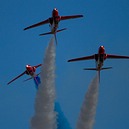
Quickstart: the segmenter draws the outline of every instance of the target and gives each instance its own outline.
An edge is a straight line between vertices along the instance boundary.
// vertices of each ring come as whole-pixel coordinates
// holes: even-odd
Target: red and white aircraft
[[[106,55],[104,46],[100,46],[98,50],[98,54],[93,54],[95,55],[88,56],[77,58],[71,59],[67,61],[70,62],[77,61],[88,60],[95,59],[96,63],[96,68],[86,68],[83,70],[95,70],[99,72],[99,77],[100,75],[100,71],[103,70],[110,69],[113,67],[106,67],[104,68],[102,67],[105,60],[108,59],[129,59],[129,56],[125,56],[117,55],[107,54]]]
[[[32,77],[27,79],[24,81],[27,81],[31,79],[35,79],[35,80],[37,83],[38,85],[37,79],[36,81],[36,77],[41,73],[37,74],[35,74],[36,68],[40,67],[42,64],[40,64],[35,66],[27,65],[26,66],[26,70],[18,76],[6,84],[9,84],[16,80],[17,79],[25,74],[30,75]]]
[[[83,15],[78,15],[64,16],[59,16],[59,15],[58,11],[55,7],[52,12],[52,17],[49,18],[36,24],[30,26],[23,29],[25,30],[36,27],[42,25],[50,23],[48,24],[50,24],[51,32],[40,34],[40,36],[50,34],[54,34],[56,42],[57,45],[57,42],[56,33],[61,31],[66,30],[66,28],[58,30],[56,29],[58,29],[58,25],[61,20],[64,20],[78,18],[83,17]]]

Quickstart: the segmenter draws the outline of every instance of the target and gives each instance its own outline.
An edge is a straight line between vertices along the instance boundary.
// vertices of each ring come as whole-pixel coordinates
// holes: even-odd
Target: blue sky
[[[22,81],[28,77],[26,76],[20,78],[9,86],[5,84],[14,77],[19,74],[25,69],[25,65],[28,64],[35,65],[42,62],[45,50],[49,42],[51,36],[38,37],[38,34],[50,31],[49,25],[46,25],[25,31],[22,30],[29,25],[43,20],[51,16],[52,9],[56,7],[59,11],[60,16],[61,15],[83,14],[84,18],[65,21],[61,21],[58,28],[68,28],[67,30],[57,34],[58,41],[58,45],[56,48],[56,79],[57,99],[60,104],[72,127],[75,128],[80,110],[85,94],[92,79],[97,74],[93,71],[83,71],[82,69],[86,67],[95,67],[94,61],[86,61],[70,63],[67,62],[68,59],[97,53],[99,45],[104,45],[107,53],[125,55],[129,55],[129,0],[97,0],[99,1],[91,0],[77,0],[79,1],[72,0],[58,1],[40,0],[36,1],[32,0],[15,0],[11,1],[5,0],[1,1],[0,8],[1,9],[0,14],[1,18],[0,25],[0,37],[1,45],[0,49],[1,55],[1,61],[0,98],[1,107],[0,108],[0,128],[7,129],[11,128],[16,129],[28,129],[30,125],[30,120],[34,113],[34,103],[36,91],[33,81],[29,81],[25,83]],[[96,118],[94,129],[112,129],[116,128],[119,129],[123,128],[125,129],[129,128],[129,88],[129,60],[106,60],[103,66],[112,66],[113,69],[101,72],[101,81],[99,89],[99,97]]]

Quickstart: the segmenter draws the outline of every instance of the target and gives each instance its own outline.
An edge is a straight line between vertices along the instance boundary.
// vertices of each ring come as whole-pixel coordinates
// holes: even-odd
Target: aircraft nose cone
[[[55,7],[53,10],[57,10]]]
[[[105,49],[104,46],[100,46],[99,48],[99,52],[100,54],[104,54],[105,53]]]
[[[100,46],[100,48],[104,49],[104,46]]]
[[[26,67],[30,67],[30,65],[26,65]]]

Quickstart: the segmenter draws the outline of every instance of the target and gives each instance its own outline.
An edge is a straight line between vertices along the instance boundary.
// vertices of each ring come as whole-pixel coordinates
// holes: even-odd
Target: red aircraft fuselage
[[[105,68],[102,67],[104,63],[104,60],[109,59],[129,59],[129,56],[118,55],[110,54],[105,53],[105,49],[104,46],[100,46],[98,50],[98,52],[99,53],[88,56],[80,57],[79,58],[75,58],[68,60],[68,62],[79,61],[88,60],[95,59],[96,63],[96,68],[84,68],[84,70],[94,70],[98,71],[99,77],[100,80],[100,71],[103,70],[110,69],[113,67],[103,67]]]
[[[35,67],[28,65],[26,65],[26,74],[32,76],[34,76],[36,69]]]
[[[58,11],[55,7],[52,12],[52,17],[58,17],[59,15]]]
[[[10,84],[11,83],[25,74],[32,76],[31,77],[31,78],[24,80],[26,81],[34,78],[34,79],[37,83],[38,84],[39,84],[37,80],[36,81],[36,77],[41,73],[37,74],[35,73],[36,69],[37,68],[41,66],[43,64],[39,64],[35,66],[27,65],[26,66],[26,70],[24,72],[17,76],[6,84]]]
[[[55,40],[57,45],[57,42],[56,33],[59,32],[66,30],[66,28],[65,28],[58,30],[56,29],[58,29],[58,25],[61,20],[67,20],[71,19],[80,18],[84,16],[82,15],[75,15],[63,16],[59,16],[59,15],[58,11],[55,7],[52,12],[52,13],[51,17],[47,18],[47,19],[32,25],[25,28],[23,29],[25,30],[36,27],[41,25],[48,24],[49,24],[51,31],[49,32],[40,34],[40,36],[51,34],[54,34]]]
[[[52,12],[52,17],[50,18],[49,19],[51,30],[51,32],[56,33],[57,29],[58,29],[58,25],[61,19],[59,15],[58,11],[55,7]]]
[[[98,54],[95,54],[96,66],[97,69],[100,70],[101,70],[102,67],[105,59],[107,58],[107,55],[106,55],[104,46],[100,46],[98,50]]]

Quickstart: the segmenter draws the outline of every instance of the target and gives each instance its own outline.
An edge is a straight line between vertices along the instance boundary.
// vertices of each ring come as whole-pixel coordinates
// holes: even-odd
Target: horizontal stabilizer
[[[68,28],[65,28],[61,29],[56,31],[56,32],[60,32],[66,30]]]
[[[99,69],[95,68],[84,68],[84,70],[96,70],[97,71],[110,69],[113,67],[106,67],[104,68]]]
[[[95,68],[85,68],[82,70],[96,70],[97,72],[97,69]]]
[[[113,68],[111,67],[104,67],[106,68],[101,68],[101,70],[105,70]]]
[[[50,34],[54,34],[51,32],[47,32],[49,33],[45,33],[38,35],[41,36],[47,35]]]
[[[34,79],[41,73],[36,74],[34,77],[27,78],[29,79],[24,80],[24,82],[32,79]]]
[[[25,80],[24,81],[24,82],[30,80],[34,78],[32,77],[29,78]]]
[[[41,34],[38,36],[42,36],[50,34],[54,34],[58,32],[60,32],[64,30],[66,30],[66,28],[62,28],[64,29],[57,30],[56,32],[49,32]]]

